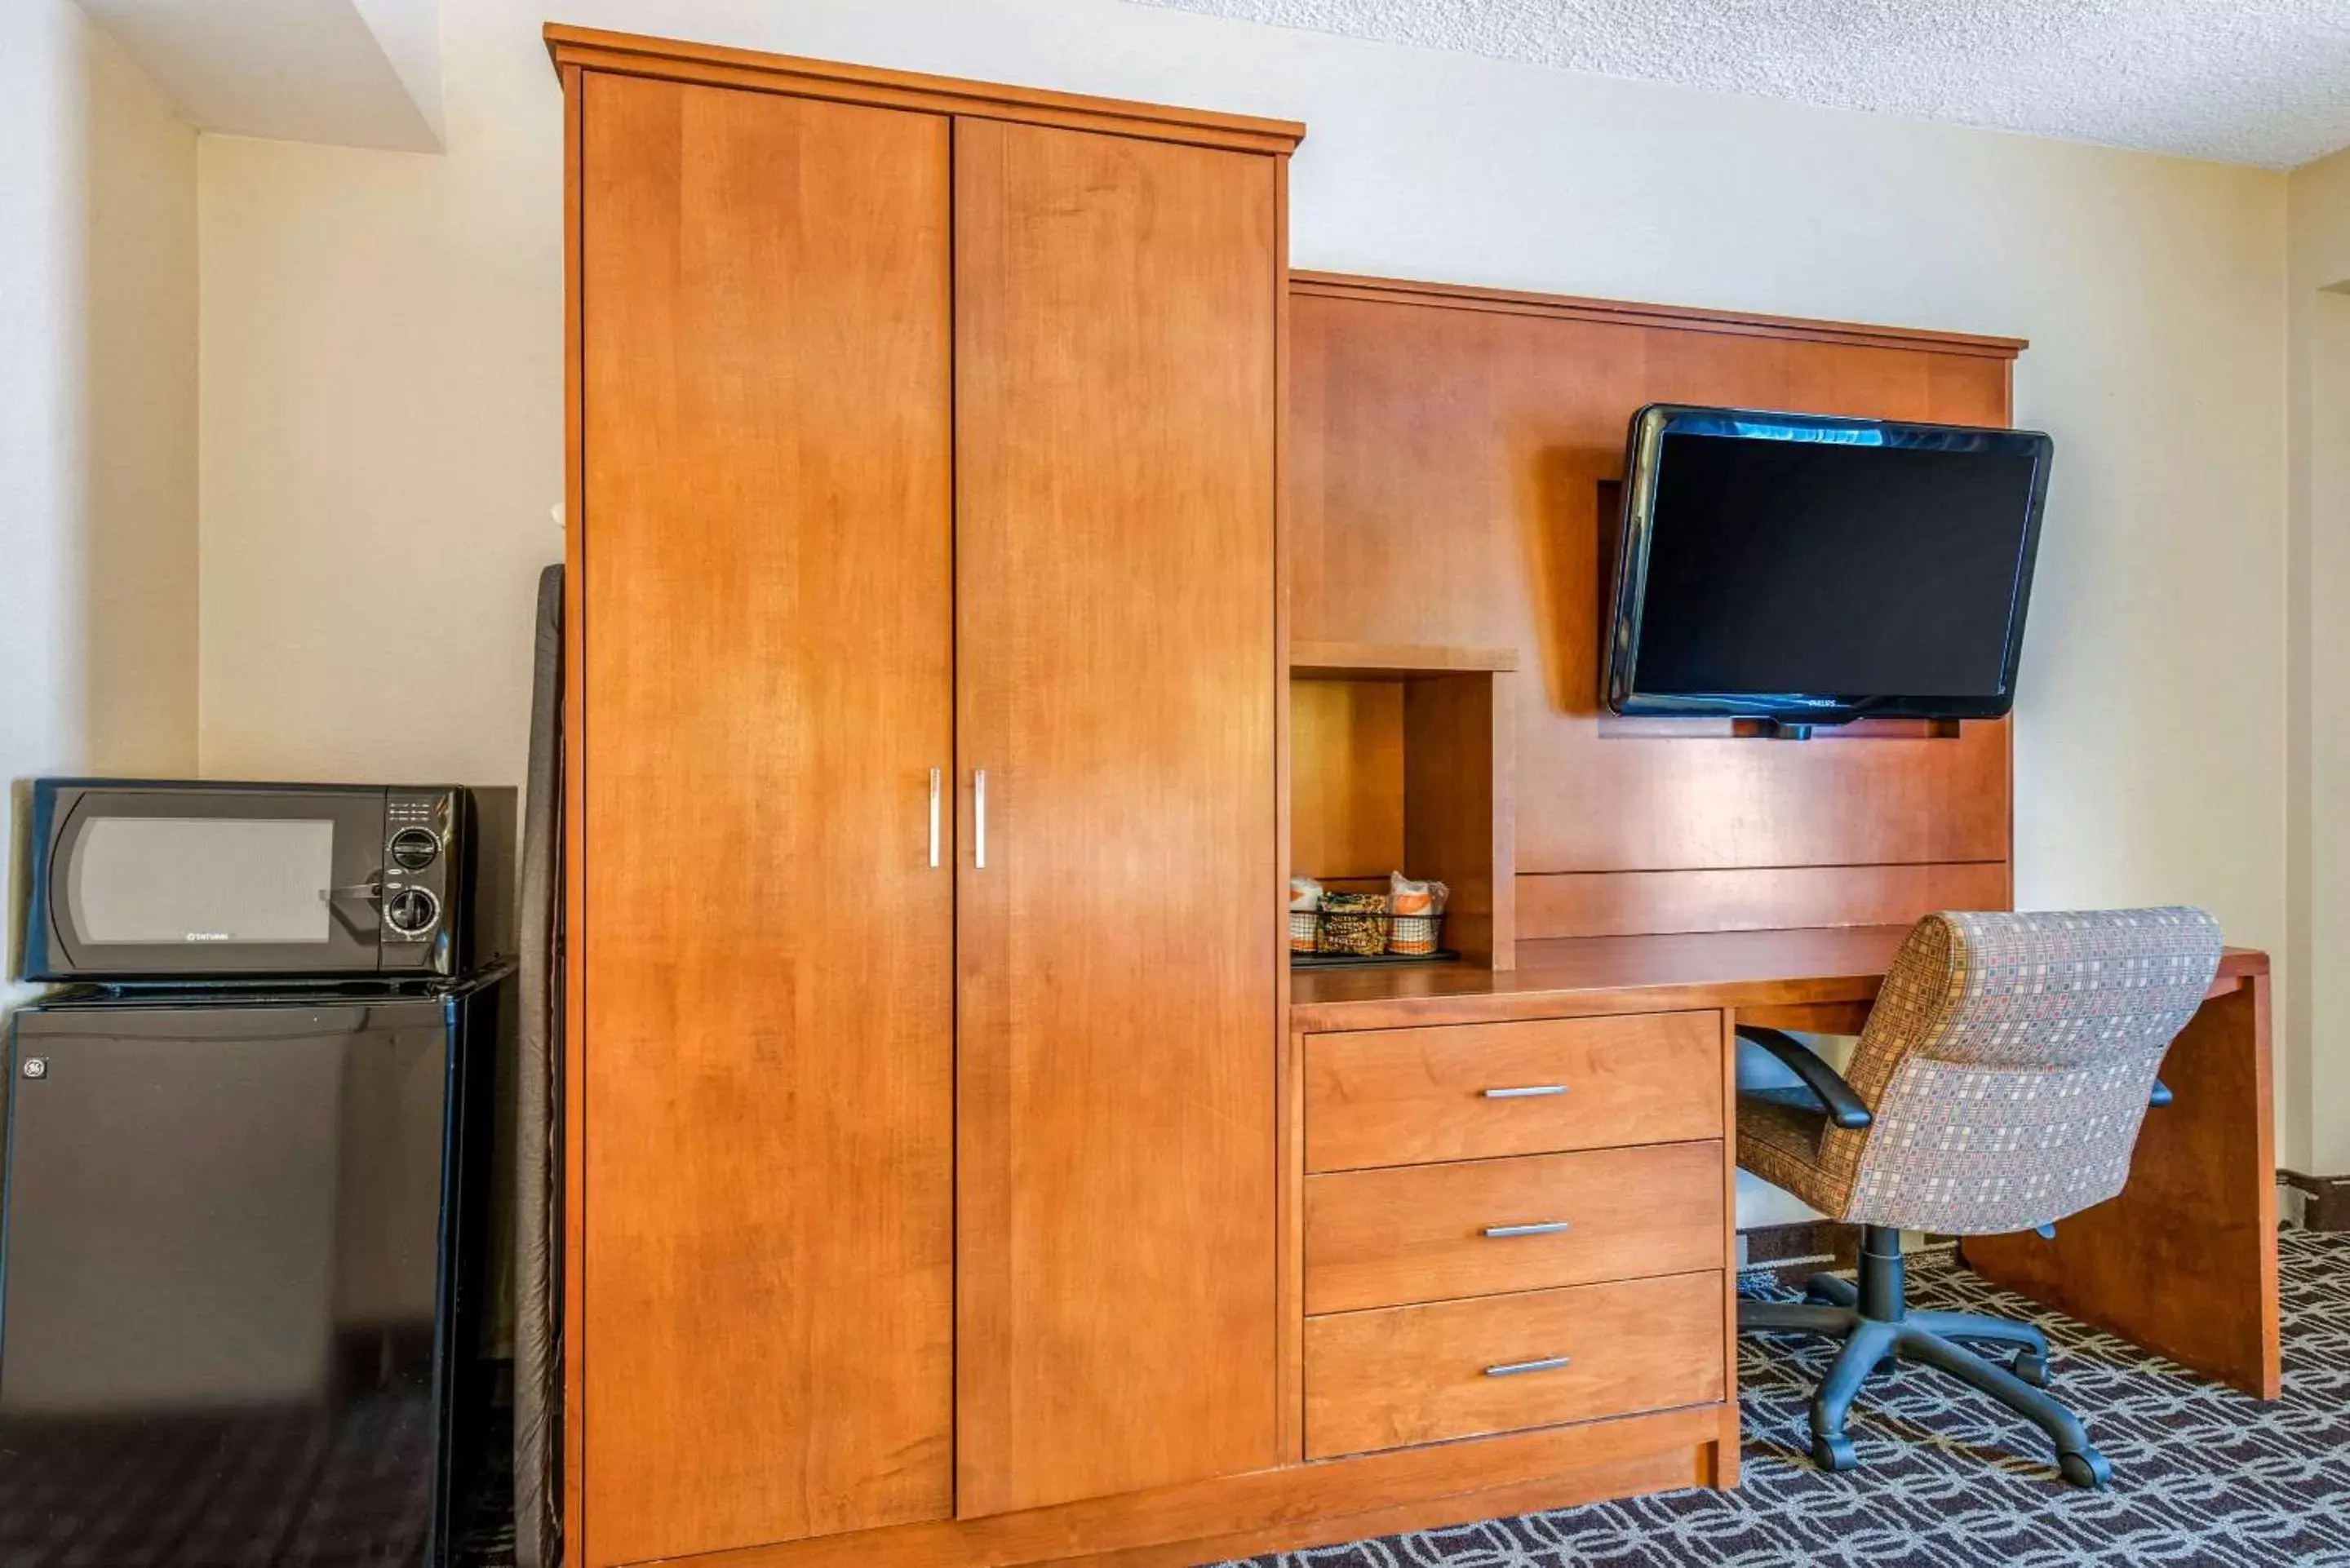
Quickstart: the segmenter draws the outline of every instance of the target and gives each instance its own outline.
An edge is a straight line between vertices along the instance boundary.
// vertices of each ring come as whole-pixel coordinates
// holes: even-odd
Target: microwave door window
[[[74,856],[71,904],[83,941],[95,945],[251,945],[317,947],[361,936],[341,901],[364,896],[364,890],[335,886],[335,822],[313,818],[250,819],[120,815],[88,821]],[[372,927],[373,909],[358,910]]]

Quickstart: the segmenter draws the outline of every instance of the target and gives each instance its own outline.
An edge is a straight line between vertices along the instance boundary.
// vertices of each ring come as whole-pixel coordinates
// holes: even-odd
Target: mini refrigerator
[[[401,991],[199,991],[47,1001],[16,1012],[9,1034],[0,1272],[0,1563],[291,1567],[447,1563],[485,1421],[480,1316],[499,992],[512,971],[503,964],[458,981]]]

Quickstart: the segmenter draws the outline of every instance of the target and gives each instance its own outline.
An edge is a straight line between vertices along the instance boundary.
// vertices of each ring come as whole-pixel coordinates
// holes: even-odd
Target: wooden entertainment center
[[[1883,724],[1801,744],[1752,739],[1731,722],[1611,719],[1598,701],[1604,570],[1629,416],[1663,400],[2002,425],[2018,341],[1288,271],[1288,124],[548,26],[567,106],[567,1561],[593,1567],[690,1558],[717,1565],[1183,1563],[1736,1479],[1733,1028],[1856,1028],[1904,923],[1932,909],[2011,906],[2011,740],[2007,722]],[[2235,951],[2165,1072],[2178,1105],[2148,1122],[2129,1192],[2064,1231],[1969,1246],[1980,1269],[2251,1392],[2274,1394],[2277,1355],[2265,959]],[[1342,885],[1400,869],[1449,883],[1451,961],[1290,975],[1284,883],[1294,870]]]

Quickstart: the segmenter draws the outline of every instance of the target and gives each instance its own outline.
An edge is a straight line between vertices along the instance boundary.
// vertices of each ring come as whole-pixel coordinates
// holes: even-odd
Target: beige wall
[[[2293,988],[2285,1059],[2288,1100],[2304,1120],[2294,1158],[2318,1174],[2350,1175],[2350,153],[2342,153],[2295,171],[2290,182],[2289,322],[2291,640],[2289,691],[2292,719],[2288,864],[2293,933]]]
[[[196,763],[197,140],[140,72],[67,0],[13,0],[0,7],[0,780],[79,771],[184,774]],[[0,878],[16,890],[22,858],[13,836],[0,846]]]
[[[2016,409],[2060,447],[2018,708],[2019,897],[2036,907],[2180,899],[2208,904],[2239,941],[2282,949],[2285,938],[2285,178],[2268,173],[1349,41],[1101,0],[473,0],[442,13],[449,154],[440,159],[208,140],[203,151],[203,761],[209,771],[518,778],[524,753],[530,575],[559,549],[547,508],[559,497],[559,97],[536,28],[556,17],[832,57],[1302,118],[1312,129],[1294,170],[1294,257],[1302,265],[2029,336]]]
[[[456,108],[467,152],[448,158],[209,136],[201,143],[203,288],[203,766],[208,776],[519,784],[527,718],[533,583],[539,566],[559,556],[560,332],[560,142],[536,122],[551,113],[544,57]],[[475,6],[450,8],[452,34]]]

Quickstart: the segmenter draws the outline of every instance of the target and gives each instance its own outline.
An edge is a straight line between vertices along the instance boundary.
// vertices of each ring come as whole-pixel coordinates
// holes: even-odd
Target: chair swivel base
[[[1815,1464],[1828,1471],[1856,1469],[1857,1458],[1846,1431],[1846,1417],[1865,1379],[1895,1357],[1946,1371],[2030,1420],[2051,1438],[2064,1479],[2077,1486],[2102,1490],[2111,1482],[2110,1466],[2093,1448],[2078,1417],[2041,1390],[2048,1379],[2046,1339],[2041,1330],[2029,1324],[1969,1314],[1906,1309],[1898,1233],[1869,1227],[1864,1238],[1858,1285],[1828,1274],[1815,1275],[1807,1283],[1804,1303],[1741,1302],[1738,1315],[1740,1331],[1814,1334],[1843,1340],[1842,1347],[1816,1393],[1810,1408],[1811,1452]],[[2012,1368],[2002,1368],[1965,1347],[1960,1341],[2015,1347]]]

